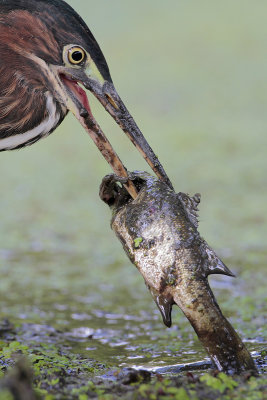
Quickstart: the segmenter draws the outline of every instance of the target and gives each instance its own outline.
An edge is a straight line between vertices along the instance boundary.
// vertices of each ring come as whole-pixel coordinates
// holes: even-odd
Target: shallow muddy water
[[[186,364],[206,360],[207,356],[199,342],[189,323],[178,308],[174,308],[173,328],[168,329],[163,325],[160,315],[136,270],[126,259],[124,264],[108,264],[103,267],[105,274],[99,265],[92,269],[88,266],[85,258],[68,253],[47,253],[37,250],[30,253],[9,253],[4,256],[6,267],[2,264],[1,273],[1,319],[8,318],[15,326],[14,339],[33,348],[43,344],[53,344],[66,351],[74,358],[93,361],[101,366],[100,375],[109,375],[110,370],[134,367],[167,373],[168,369],[161,369],[177,364]],[[262,373],[266,365],[260,355],[266,348],[267,337],[264,328],[264,315],[266,305],[262,297],[264,288],[260,284],[264,266],[260,264],[262,255],[259,253],[257,270],[254,274],[253,280],[246,280],[247,270],[237,271],[237,260],[227,258],[227,263],[232,265],[235,271],[241,273],[238,278],[218,277],[212,278],[211,285],[224,313],[228,317],[240,334],[248,347],[260,360],[259,366]],[[247,253],[251,257],[258,258],[256,253]],[[193,365],[188,369],[197,370],[198,366]],[[4,338],[8,339],[8,333],[3,333]]]

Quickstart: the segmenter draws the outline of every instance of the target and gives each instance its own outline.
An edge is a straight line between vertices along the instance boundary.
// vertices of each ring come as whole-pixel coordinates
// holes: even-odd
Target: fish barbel
[[[230,374],[238,373],[249,370],[256,372],[256,367],[252,358],[242,341],[231,325],[223,315],[209,286],[208,279],[209,274],[222,274],[230,276],[235,276],[219,258],[198,232],[198,206],[200,202],[200,194],[191,197],[183,193],[176,193],[165,183],[146,173],[136,172],[130,175],[138,191],[138,197],[133,200],[123,186],[124,180],[114,175],[108,175],[103,179],[100,189],[100,198],[109,205],[112,210],[111,226],[121,242],[132,263],[138,268],[162,315],[164,324],[168,327],[172,325],[171,314],[173,305],[177,304],[188,319],[217,369]]]

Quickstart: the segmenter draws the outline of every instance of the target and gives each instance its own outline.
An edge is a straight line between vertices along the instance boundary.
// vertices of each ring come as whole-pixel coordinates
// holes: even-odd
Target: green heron
[[[52,133],[63,120],[69,111],[73,113],[92,138],[103,155],[118,175],[127,177],[127,171],[92,115],[87,96],[82,86],[92,92],[128,136],[146,160],[157,175],[171,186],[170,182],[163,168],[114,88],[107,63],[96,40],[83,20],[64,0],[0,0],[0,151],[19,149],[32,144]],[[130,193],[135,196],[135,188],[129,180],[126,184]]]

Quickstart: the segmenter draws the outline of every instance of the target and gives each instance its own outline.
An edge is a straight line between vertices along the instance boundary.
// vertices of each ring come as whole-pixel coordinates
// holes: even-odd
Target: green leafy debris
[[[143,238],[139,237],[135,239],[134,240],[134,244],[135,248],[139,248],[139,247],[143,240]]]

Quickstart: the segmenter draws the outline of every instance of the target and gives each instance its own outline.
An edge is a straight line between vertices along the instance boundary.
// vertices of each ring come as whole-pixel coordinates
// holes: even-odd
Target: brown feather
[[[45,76],[27,55],[32,54],[49,57],[55,64],[59,64],[59,56],[61,52],[58,47],[57,43],[42,21],[28,12],[23,10],[17,10],[0,17],[0,52],[1,56],[0,61],[0,139],[26,132],[33,129],[41,123],[47,116],[46,104],[47,100],[46,93],[49,92],[53,93],[53,88],[50,87],[49,82]],[[64,113],[58,103],[59,113]]]

